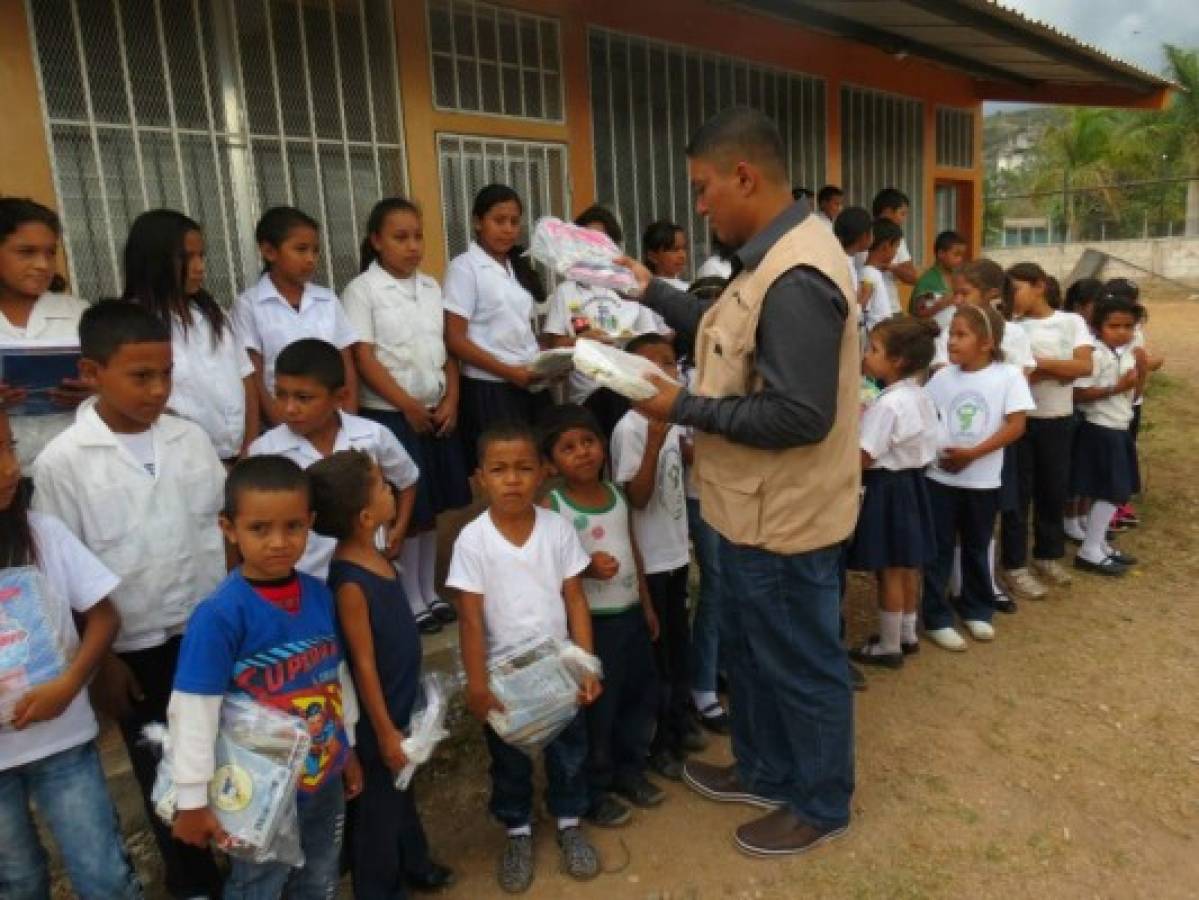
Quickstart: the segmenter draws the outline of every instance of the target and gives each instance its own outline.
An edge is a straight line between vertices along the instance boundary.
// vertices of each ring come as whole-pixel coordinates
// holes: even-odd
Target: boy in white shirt
[[[176,896],[218,895],[221,878],[209,852],[173,841],[153,810],[150,795],[157,769],[157,756],[141,741],[145,724],[164,721],[184,628],[196,604],[219,584],[226,571],[225,549],[216,518],[222,503],[225,471],[207,435],[195,424],[163,413],[171,390],[171,335],[167,326],[143,307],[113,300],[90,307],[80,319],[81,373],[98,394],[79,408],[75,424],[49,442],[34,467],[34,510],[56,516],[122,581],[110,596],[122,619],[112,654],[103,663],[95,685],[97,704],[117,718],[166,867],[167,888]]]
[[[863,304],[861,320],[863,332],[868,335],[874,326],[900,312],[894,308],[885,275],[895,258],[903,240],[902,229],[889,219],[880,218],[875,220],[871,228],[872,240],[860,273],[862,285],[870,285],[870,290]]]
[[[918,278],[918,273],[902,231],[910,211],[910,201],[906,194],[896,188],[885,188],[876,195],[872,204],[872,212],[876,219],[886,219],[897,225],[902,233],[895,256],[883,272],[893,315],[902,311],[898,287],[901,282],[910,286],[914,286]]]
[[[488,664],[527,639],[545,635],[571,641],[589,653],[593,652],[590,610],[579,579],[591,563],[571,524],[559,514],[535,505],[545,472],[537,440],[526,426],[508,426],[485,432],[477,447],[480,465],[476,474],[490,507],[462,530],[455,545],[446,585],[459,592],[461,650],[467,681],[467,706],[484,724],[490,711],[502,709],[489,687]],[[582,881],[599,873],[599,856],[582,832],[579,824],[589,805],[587,774],[587,734],[585,716],[579,715],[543,750],[547,776],[547,805],[558,826],[558,841],[567,873]],[[483,726],[491,760],[491,812],[507,829],[508,837],[497,874],[501,888],[512,894],[529,888],[534,876],[531,825],[533,798],[533,761],[522,751],[503,742],[489,725]],[[588,706],[601,694],[599,681],[588,677],[580,690],[579,703]]]
[[[349,388],[342,356],[332,344],[316,339],[303,339],[288,346],[277,356],[275,380],[276,404],[285,422],[258,438],[248,449],[251,456],[270,454],[286,456],[305,468],[339,450],[358,449],[367,452],[378,464],[385,478],[397,493],[397,516],[386,536],[386,555],[394,559],[398,554],[412,515],[419,470],[394,434],[379,423],[341,411]],[[326,579],[337,540],[311,532],[297,570],[322,580]]]
[[[650,420],[637,411],[630,411],[618,423],[612,435],[611,457],[614,481],[623,488],[633,511],[634,536],[643,558],[645,576],[659,623],[659,635],[655,643],[661,686],[658,725],[651,751],[650,767],[661,776],[680,781],[685,753],[704,748],[703,740],[690,716],[688,585],[690,554],[683,464],[683,430],[679,426]],[[629,343],[627,351],[648,358],[672,378],[679,377],[674,351],[669,341],[659,335],[645,335]]]

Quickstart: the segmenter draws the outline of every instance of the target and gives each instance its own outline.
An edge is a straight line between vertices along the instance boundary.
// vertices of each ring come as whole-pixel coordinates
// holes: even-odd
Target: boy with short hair
[[[844,192],[838,185],[828,184],[820,189],[816,196],[817,211],[813,213],[831,229],[844,208]]]
[[[648,418],[633,409],[617,425],[611,440],[613,480],[624,489],[633,510],[634,537],[643,557],[645,576],[660,628],[655,647],[661,684],[658,723],[651,750],[650,767],[662,777],[681,781],[684,755],[705,745],[692,719],[688,662],[690,631],[687,606],[690,555],[684,479],[683,428]],[[651,361],[672,378],[678,378],[676,357],[671,343],[658,335],[644,335],[629,343],[627,350]]]
[[[35,462],[33,509],[58,517],[121,581],[111,595],[122,625],[93,685],[96,705],[117,718],[166,869],[167,890],[178,896],[219,895],[221,878],[210,853],[178,844],[154,812],[150,797],[159,761],[142,739],[144,725],[164,720],[184,629],[195,605],[217,585],[226,573],[225,547],[217,523],[225,471],[207,435],[193,423],[164,413],[171,389],[171,335],[167,326],[139,305],[105,300],[89,308],[80,319],[81,376],[97,393],[79,407],[75,423],[49,443]]]
[[[490,711],[503,709],[490,690],[488,664],[532,637],[548,636],[570,641],[593,654],[591,619],[580,578],[592,563],[571,525],[560,516],[535,504],[545,473],[537,438],[528,428],[516,425],[493,429],[479,438],[477,479],[488,500],[489,508],[464,528],[456,541],[446,585],[460,591],[460,642],[467,683],[467,706],[484,724]],[[578,825],[588,809],[586,722],[584,715],[579,715],[543,750],[547,776],[547,805],[558,826],[557,839],[568,875],[583,880],[599,874],[599,856]],[[508,839],[499,864],[498,881],[504,891],[517,894],[529,888],[534,876],[532,841],[533,762],[524,752],[507,744],[485,723],[484,732],[491,760],[492,793],[489,810],[507,828]],[[579,691],[579,704],[589,706],[602,693],[598,680],[589,676]]]
[[[185,633],[168,714],[172,739],[171,762],[178,799],[172,834],[197,848],[228,841],[208,801],[224,695],[242,696],[308,722],[310,734],[319,722],[298,787],[299,840],[306,861],[296,870],[281,862],[257,863],[233,857],[225,899],[282,896],[333,897],[337,890],[345,800],[360,793],[363,777],[347,736],[354,720],[352,691],[344,687],[339,672],[342,660],[333,599],[324,583],[296,571],[313,520],[308,479],[297,464],[278,455],[240,461],[228,476],[220,524],[226,539],[238,549],[242,562],[195,611]]]
[[[910,201],[907,195],[894,187],[882,189],[875,197],[872,204],[872,213],[876,219],[888,219],[901,229],[900,242],[893,259],[882,271],[893,315],[902,311],[899,292],[899,282],[913,286],[919,277],[905,238],[901,234],[910,211]]]
[[[606,440],[593,413],[578,405],[563,405],[549,410],[541,419],[542,451],[564,484],[552,490],[544,503],[571,523],[591,560],[582,582],[590,608],[595,651],[603,666],[605,692],[587,711],[589,746],[588,769],[592,800],[587,818],[596,825],[612,827],[624,824],[631,814],[617,796],[642,809],[658,806],[666,795],[644,775],[657,715],[658,697],[652,641],[657,638],[658,622],[642,569],[641,557],[633,537],[630,507],[619,488],[603,478]]]
[[[967,246],[965,238],[955,231],[947,230],[938,234],[934,242],[935,263],[921,275],[912,292],[911,313],[920,318],[934,317],[942,332],[946,334],[958,305],[952,287],[954,274],[960,269],[965,260]]]
[[[868,335],[875,325],[899,312],[892,307],[886,281],[886,273],[896,256],[903,240],[902,230],[891,219],[879,218],[874,221],[871,228],[872,238],[861,273],[862,284],[871,286],[869,297],[862,307],[861,324],[863,334]]]
[[[833,225],[834,233],[846,254],[850,278],[859,307],[863,305],[870,299],[872,289],[862,284],[858,259],[859,254],[865,254],[873,242],[872,219],[864,207],[847,207],[838,215]]]
[[[346,371],[342,355],[331,343],[309,337],[289,344],[276,358],[274,387],[278,408],[285,421],[255,440],[248,449],[251,456],[279,453],[305,468],[337,451],[357,448],[368,453],[379,465],[387,480],[397,492],[397,518],[387,531],[386,552],[390,559],[398,554],[412,514],[419,470],[394,433],[376,422],[343,411],[347,393]],[[337,544],[335,539],[312,533],[297,569],[324,581]]]

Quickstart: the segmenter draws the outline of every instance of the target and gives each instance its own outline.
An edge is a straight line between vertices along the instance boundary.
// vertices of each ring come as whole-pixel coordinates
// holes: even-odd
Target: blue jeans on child
[[[543,751],[547,779],[546,802],[550,814],[557,818],[583,817],[589,808],[589,793],[586,767],[588,740],[585,715],[581,711],[571,722]],[[491,759],[490,771],[492,784],[490,811],[505,827],[512,828],[530,824],[533,806],[533,762],[529,755],[503,741],[490,727],[485,725],[484,732]]]
[[[125,851],[117,816],[107,788],[95,743],[91,742],[0,772],[0,896],[8,900],[42,900],[51,894],[46,857],[31,814],[30,801],[34,803],[57,844],[73,888],[80,897],[142,898],[142,889]]]
[[[340,861],[345,812],[344,786],[340,776],[330,777],[314,794],[299,803],[298,811],[301,844],[305,860],[303,867],[294,868],[282,863],[256,863],[232,858],[230,874],[225,886],[224,900],[276,900],[285,894],[291,900],[333,900],[337,895],[340,876]]]
[[[721,598],[719,555],[720,538],[718,533],[702,519],[699,499],[687,498],[687,509],[690,535],[700,573],[699,596],[691,627],[691,686],[694,691],[716,692],[719,655],[719,625]]]

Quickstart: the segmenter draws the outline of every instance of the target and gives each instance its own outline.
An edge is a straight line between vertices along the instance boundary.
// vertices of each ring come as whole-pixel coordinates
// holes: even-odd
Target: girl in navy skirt
[[[1096,304],[1092,321],[1098,342],[1093,355],[1094,367],[1091,375],[1075,383],[1074,400],[1082,406],[1084,420],[1079,429],[1073,452],[1072,485],[1075,495],[1092,500],[1086,522],[1085,538],[1075,559],[1075,568],[1107,576],[1123,576],[1137,560],[1118,551],[1107,542],[1106,534],[1117,508],[1128,500],[1135,487],[1135,450],[1129,428],[1133,415],[1133,404],[1139,377],[1131,345],[1135,329],[1144,312],[1142,307],[1126,298],[1108,295]]]
[[[852,658],[861,663],[896,668],[903,666],[904,654],[918,650],[916,631],[920,570],[935,554],[933,519],[923,470],[935,459],[938,433],[936,409],[920,385],[933,357],[937,326],[931,319],[892,318],[873,327],[863,365],[866,373],[886,387],[862,415],[860,444],[865,496],[855,534],[849,549],[849,569],[877,572],[879,587],[879,633],[862,648],[849,651]]]
[[[412,521],[399,558],[403,587],[421,632],[431,633],[457,618],[453,608],[434,593],[434,577],[437,551],[436,518],[443,511],[464,507],[471,502],[468,473],[457,431],[459,384],[457,362],[447,355],[443,338],[444,316],[441,290],[435,280],[419,271],[424,249],[422,220],[417,206],[401,196],[380,200],[371,212],[361,253],[361,273],[343,291],[344,310],[361,339],[354,347],[355,361],[361,375],[359,413],[391,429],[420,469]]]

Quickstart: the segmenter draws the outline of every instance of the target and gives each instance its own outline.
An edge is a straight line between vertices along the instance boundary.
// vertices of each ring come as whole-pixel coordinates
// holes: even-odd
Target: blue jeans
[[[699,595],[691,628],[691,688],[696,691],[716,692],[719,654],[719,625],[721,601],[721,579],[719,561],[720,535],[703,520],[699,500],[688,497],[687,506],[690,534],[700,573]]]
[[[792,555],[783,555],[757,548],[736,545],[720,537],[720,559],[724,600],[721,618],[721,647],[729,675],[731,737],[740,780],[753,793],[784,802],[800,820],[821,830],[848,824],[854,784],[854,722],[847,654],[840,640],[840,545]]]
[[[109,796],[95,743],[90,741],[80,746],[0,772],[0,896],[8,900],[43,900],[51,895],[46,856],[29,809],[31,799],[57,843],[75,894],[85,898],[142,898],[142,889],[125,851],[115,809]]]
[[[231,868],[224,894],[225,900],[275,900],[285,895],[291,900],[333,900],[337,895],[340,876],[340,861],[345,815],[345,800],[342,780],[339,775],[331,777],[312,795],[300,802],[298,809],[301,844],[305,859],[303,867],[294,868],[282,863],[256,863],[235,858],[231,860]]]
[[[953,563],[955,542],[961,544],[962,587],[959,609],[963,619],[990,622],[994,613],[992,580],[988,559],[988,549],[999,507],[999,490],[978,490],[946,486],[932,479],[926,479],[932,508],[936,542],[936,558],[924,568],[922,604],[924,626],[927,631],[954,626],[954,610],[948,600],[948,584]]]
[[[583,817],[589,808],[589,793],[587,773],[588,738],[585,713],[580,712],[562,732],[544,748],[543,753],[547,781],[546,804],[551,815],[557,818]],[[530,824],[533,807],[533,759],[524,752],[504,742],[489,726],[484,725],[484,733],[491,760],[490,770],[492,785],[490,812],[508,829]]]

